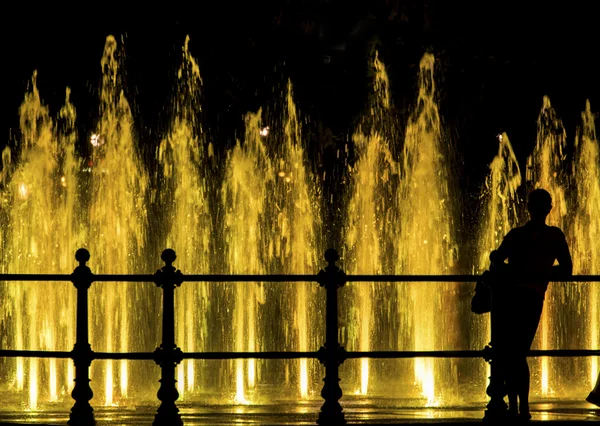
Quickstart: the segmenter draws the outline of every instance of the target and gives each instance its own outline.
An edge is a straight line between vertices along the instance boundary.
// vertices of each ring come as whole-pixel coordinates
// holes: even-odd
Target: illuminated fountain
[[[315,203],[316,195],[306,161],[295,104],[292,98],[292,87],[288,82],[279,131],[274,131],[275,126],[262,126],[262,111],[246,114],[244,140],[238,142],[228,156],[225,179],[222,190],[222,199],[225,210],[224,234],[227,253],[227,272],[241,274],[274,273],[313,273],[318,263],[320,248],[317,244],[320,227],[320,213]],[[235,304],[233,310],[233,325],[236,335],[229,350],[240,351],[285,350],[315,350],[321,344],[315,327],[324,320],[315,311],[318,288],[307,283],[285,284],[246,283],[230,285],[228,289]],[[254,360],[236,360],[235,365],[235,401],[242,403],[251,402],[247,393],[254,388],[260,365]],[[302,397],[308,396],[310,383],[315,383],[314,374],[309,374],[307,360],[299,360],[294,371],[290,371],[289,363],[278,362],[277,368],[285,372],[284,382],[292,380],[297,383],[298,394]],[[268,137],[272,143],[265,143]],[[309,316],[309,308],[314,314]]]
[[[228,242],[228,263],[231,273],[263,273],[266,269],[266,260],[261,257],[267,254],[261,250],[264,246],[261,242],[266,227],[261,226],[261,219],[267,217],[265,204],[267,196],[267,182],[275,179],[274,172],[260,136],[260,110],[258,114],[248,114],[246,118],[246,130],[243,147],[239,142],[229,156],[227,174],[223,191],[223,202],[226,207],[225,232],[231,235]],[[236,351],[259,351],[262,345],[258,342],[256,318],[259,302],[264,302],[264,290],[261,283],[229,285],[234,300],[233,327],[235,334],[235,346],[228,349]],[[238,359],[235,366],[236,401],[240,403],[246,402],[246,388],[253,388],[255,381],[255,360],[246,361]]]
[[[100,96],[100,116],[94,144],[89,222],[90,236],[87,246],[92,254],[93,270],[105,273],[140,273],[148,267],[141,262],[146,237],[148,208],[146,194],[149,178],[139,158],[133,128],[133,119],[129,104],[124,94],[119,67],[119,53],[116,40],[110,35],[107,39],[101,63],[103,72]],[[90,336],[91,345],[96,351],[121,352],[136,350],[153,350],[159,340],[156,327],[141,323],[144,316],[138,314],[138,310],[153,309],[150,301],[155,298],[156,292],[152,286],[134,283],[96,283],[90,289],[90,309],[91,327],[94,331]],[[104,404],[111,405],[128,396],[129,388],[129,362],[125,360],[115,361],[110,360],[103,363],[93,363],[91,371],[91,379],[104,384]]]
[[[489,165],[489,173],[485,180],[480,198],[484,202],[479,226],[478,251],[479,256],[478,263],[473,267],[478,275],[488,269],[490,264],[489,257],[490,253],[500,245],[504,236],[514,227],[520,225],[518,189],[523,181],[518,161],[516,157],[509,139],[505,132],[498,136],[498,152]],[[482,348],[489,344],[491,339],[489,315],[471,315],[471,331],[477,348]],[[482,364],[477,376],[482,380],[486,380],[490,373],[488,364]]]
[[[357,159],[351,170],[352,188],[347,220],[348,268],[351,273],[444,274],[450,273],[455,257],[455,231],[452,226],[454,210],[447,171],[452,167],[446,162],[440,126],[440,119],[435,101],[434,56],[425,53],[420,63],[419,86],[417,105],[406,126],[404,143],[399,161],[395,161],[398,139],[395,123],[385,119],[391,114],[388,89],[389,85],[383,64],[375,56],[375,100],[369,116],[353,137]],[[451,331],[456,318],[442,308],[453,301],[453,284],[425,283],[404,283],[391,287],[369,284],[354,284],[350,296],[358,306],[348,326],[350,344],[358,350],[371,350],[382,341],[394,322],[401,322],[392,346],[401,350],[439,350],[449,346],[458,335]],[[452,381],[449,362],[415,358],[412,373],[402,370],[400,376],[412,374],[418,391],[429,406],[438,404],[442,389]],[[368,393],[370,372],[368,360],[361,360],[359,394]],[[382,308],[392,299],[397,306]]]
[[[574,274],[600,274],[600,164],[599,145],[593,115],[589,101],[587,101],[585,110],[582,114],[582,124],[575,139],[575,147],[573,171],[574,197],[572,201],[574,218],[569,230],[568,236],[572,249]],[[598,349],[600,345],[600,298],[598,294],[600,290],[600,283],[587,283],[582,285],[577,285],[571,295],[580,299],[575,313],[576,321],[572,326],[574,331],[572,338],[568,343],[570,347],[581,346],[583,341],[588,349]],[[598,376],[598,357],[590,357],[584,366],[582,362],[575,364],[578,373],[575,378],[582,383],[588,383],[587,387],[592,389]],[[576,325],[582,323],[581,318],[584,318],[584,327]],[[585,374],[586,368],[590,373]]]
[[[395,136],[392,126],[385,122],[385,117],[390,115],[389,81],[383,64],[376,55],[373,65],[375,73],[373,102],[362,124],[353,135],[354,150],[357,159],[350,170],[352,184],[346,219],[345,241],[347,254],[344,256],[348,274],[374,274],[391,273],[384,267],[396,232],[393,223],[395,208],[394,191],[398,185],[394,185],[393,176],[398,174],[396,162],[390,148],[396,141],[388,138]],[[349,329],[347,349],[364,351],[389,349],[381,341],[386,334],[377,332],[395,319],[383,318],[379,315],[390,310],[373,310],[381,303],[394,303],[389,297],[385,298],[386,290],[391,289],[386,284],[356,283],[347,287],[340,295],[344,305],[357,304],[347,320]],[[368,393],[370,376],[369,359],[360,359],[360,375],[356,393],[364,395]]]
[[[489,254],[499,246],[504,236],[514,227],[520,224],[517,206],[519,202],[517,191],[521,184],[522,180],[519,164],[507,135],[504,133],[498,136],[499,147],[498,152],[489,166],[490,172],[486,179],[482,197],[486,199],[481,224],[481,234],[480,257],[478,265],[478,273],[482,272],[489,268]]]
[[[316,180],[312,172],[301,133],[301,122],[293,97],[292,83],[288,81],[283,100],[283,112],[280,125],[284,131],[279,133],[280,142],[276,143],[277,175],[280,183],[276,185],[275,207],[277,211],[277,221],[274,225],[275,237],[270,239],[269,253],[273,253],[273,260],[283,274],[310,274],[315,272],[322,263],[321,259],[324,252],[322,241],[322,217]],[[284,334],[284,341],[289,342],[289,350],[307,351],[314,350],[322,345],[325,317],[322,292],[314,283],[292,283],[283,292],[283,303],[291,308],[283,319],[286,324],[292,324],[291,329]],[[296,381],[300,397],[305,399],[313,391],[321,392],[322,371],[317,364],[313,364],[314,368],[309,368],[308,359],[299,359],[297,365]]]
[[[169,136],[161,144],[159,151],[159,161],[163,167],[164,185],[160,194],[165,198],[172,197],[167,200],[170,229],[164,247],[172,247],[177,252],[177,267],[188,273],[211,273],[211,246],[213,235],[208,196],[209,189],[206,177],[205,161],[212,153],[212,145],[208,144],[202,131],[202,124],[198,118],[201,111],[200,100],[200,93],[202,82],[199,67],[189,51],[189,37],[187,37],[183,49],[183,62],[178,72],[178,89],[172,110],[174,115]],[[210,350],[208,343],[209,338],[208,311],[212,308],[211,301],[212,297],[207,283],[187,283],[176,291],[176,343],[184,351],[189,352]],[[177,367],[177,384],[180,397],[184,399],[186,392],[192,392],[196,385],[196,373],[194,360],[186,360]]]
[[[527,181],[535,188],[544,188],[551,194],[554,206],[547,220],[548,225],[557,226],[566,232],[567,218],[567,207],[566,194],[567,190],[566,169],[566,132],[561,121],[552,107],[549,99],[546,95],[543,99],[543,105],[538,118],[538,130],[536,146],[527,161]],[[561,309],[561,300],[566,292],[570,292],[571,287],[550,285],[546,294],[545,304],[537,334],[532,347],[542,349],[558,348],[557,336],[559,323],[557,319]],[[539,374],[535,364],[532,369],[533,383],[538,376],[542,396],[548,396],[550,392],[549,382],[556,384],[559,379],[559,374],[550,378],[552,364],[562,361],[542,356],[539,360]]]
[[[452,272],[456,255],[455,226],[453,220],[457,195],[451,191],[449,175],[452,165],[448,163],[443,150],[448,148],[442,139],[440,119],[435,99],[434,56],[426,53],[420,61],[418,102],[408,121],[402,155],[400,186],[397,197],[399,216],[397,243],[397,253],[396,274],[447,274]],[[398,302],[407,305],[411,312],[409,333],[399,336],[402,348],[406,350],[442,350],[453,346],[454,340],[460,336],[453,331],[457,319],[454,312],[449,312],[445,307],[456,304],[456,283],[408,283],[405,290],[407,299],[400,298]],[[429,359],[415,359],[414,370],[415,380],[428,405],[437,405],[443,389],[452,386],[452,360],[435,360]]]
[[[3,156],[3,173],[11,173],[7,186],[7,195],[10,208],[9,226],[5,230],[8,242],[3,256],[9,260],[6,270],[10,273],[71,273],[72,267],[69,256],[82,241],[81,228],[72,212],[78,201],[76,173],[78,166],[74,150],[75,135],[74,131],[75,109],[69,101],[69,90],[67,89],[65,106],[60,110],[61,131],[51,118],[48,109],[41,101],[34,72],[30,90],[27,94],[19,110],[21,135],[19,160],[13,171],[8,151]],[[74,290],[67,284],[56,286],[52,283],[12,283],[4,288],[9,297],[3,301],[3,323],[9,325],[8,346],[16,349],[47,350],[71,350],[74,343]],[[55,402],[72,388],[74,373],[72,363],[67,361],[16,358],[8,363],[15,372],[13,387],[19,391],[27,388],[27,408],[36,409],[40,398]],[[55,286],[54,291],[46,291],[48,286]]]

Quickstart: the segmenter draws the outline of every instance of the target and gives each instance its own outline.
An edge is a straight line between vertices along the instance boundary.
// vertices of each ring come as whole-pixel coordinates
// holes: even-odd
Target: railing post
[[[504,400],[506,394],[505,377],[505,369],[502,344],[498,330],[502,320],[501,315],[501,308],[502,304],[499,298],[503,297],[498,286],[497,278],[493,278],[491,282],[492,301],[490,315],[490,329],[491,341],[490,346],[486,347],[487,353],[486,359],[490,364],[490,381],[488,386],[486,392],[490,399],[486,407],[484,415],[484,421],[489,422],[501,421],[506,420],[508,406]]]
[[[335,249],[328,249],[325,253],[325,259],[328,263],[327,267],[318,273],[318,283],[326,288],[326,337],[325,346],[319,349],[319,360],[325,364],[325,373],[324,384],[321,394],[324,400],[317,422],[318,425],[337,426],[346,424],[343,411],[339,401],[342,396],[342,391],[339,384],[339,365],[345,360],[345,351],[340,345],[338,339],[338,308],[337,289],[345,284],[345,273],[334,264],[340,257]]]
[[[155,360],[161,368],[160,387],[157,394],[158,398],[161,402],[153,423],[154,426],[171,426],[184,425],[175,402],[179,396],[176,386],[175,372],[176,366],[182,359],[182,351],[176,346],[175,338],[174,290],[176,286],[180,286],[183,281],[183,274],[172,265],[176,258],[175,250],[167,249],[162,252],[161,258],[166,264],[155,273],[155,284],[163,289],[163,309],[162,344],[155,350]]]
[[[85,248],[77,249],[75,257],[79,264],[71,275],[71,280],[77,290],[76,321],[76,341],[72,354],[75,366],[75,376],[72,397],[75,401],[70,414],[68,425],[75,426],[86,426],[95,425],[93,410],[89,402],[94,395],[90,386],[89,371],[93,355],[89,341],[88,314],[88,290],[93,281],[93,275],[86,263],[90,258],[90,254]]]

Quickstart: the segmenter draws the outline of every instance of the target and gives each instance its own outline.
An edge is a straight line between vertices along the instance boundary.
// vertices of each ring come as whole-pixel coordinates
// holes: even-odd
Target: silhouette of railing
[[[491,363],[490,382],[487,391],[490,400],[486,407],[485,420],[500,420],[507,410],[494,362],[494,350],[490,345],[481,350],[429,351],[346,351],[338,342],[338,309],[337,290],[348,282],[452,282],[456,283],[475,282],[480,279],[480,275],[347,275],[335,264],[340,258],[334,249],[328,249],[325,253],[326,267],[315,275],[184,275],[173,266],[177,254],[171,249],[164,250],[161,257],[166,264],[154,274],[104,274],[94,275],[86,264],[91,256],[86,249],[79,249],[75,256],[79,264],[72,274],[0,274],[0,281],[72,281],[77,290],[76,323],[76,342],[72,351],[12,350],[0,350],[0,357],[28,357],[73,359],[75,366],[75,383],[72,393],[74,401],[68,424],[72,426],[89,426],[95,424],[93,409],[89,403],[93,395],[90,385],[89,370],[92,360],[154,360],[161,368],[160,386],[157,395],[160,402],[153,425],[160,426],[184,425],[175,402],[179,396],[176,386],[175,367],[184,359],[294,359],[307,358],[318,359],[325,367],[324,385],[321,394],[324,400],[316,424],[334,426],[347,424],[339,401],[342,394],[338,368],[346,359],[367,358],[482,358]],[[184,282],[316,282],[326,289],[326,317],[325,344],[317,351],[223,352],[183,352],[176,346],[175,333],[174,290]],[[153,282],[163,290],[162,343],[154,352],[93,352],[89,342],[88,319],[88,290],[93,282]],[[600,356],[600,350],[531,350],[528,356],[574,357],[579,356]],[[600,275],[573,275],[571,282],[600,282]],[[494,323],[493,309],[490,323]]]

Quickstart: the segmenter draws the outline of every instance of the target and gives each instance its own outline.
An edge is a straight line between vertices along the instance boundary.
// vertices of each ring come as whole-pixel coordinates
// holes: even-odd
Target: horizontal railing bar
[[[240,275],[214,274],[191,274],[181,276],[184,282],[289,282],[317,282],[317,275],[285,275],[249,274]],[[480,279],[480,275],[346,275],[345,282],[448,282],[475,282]],[[35,281],[42,282],[54,281],[71,282],[72,278],[71,274],[0,274],[0,281]],[[94,282],[154,282],[155,277],[151,274],[98,274],[92,276]],[[567,282],[600,282],[600,275],[574,275]]]
[[[344,279],[348,282],[416,282],[475,282],[480,279],[480,275],[347,275]]]
[[[93,359],[100,360],[154,360],[156,355],[152,352],[129,352],[125,353],[105,352],[94,352],[92,356]]]
[[[224,359],[290,359],[313,358],[318,358],[318,352],[302,351],[272,351],[268,352],[191,352],[183,352],[183,359],[203,359],[207,360],[211,359],[215,360]]]
[[[139,282],[154,283],[155,277],[151,274],[129,274],[131,275],[123,274],[93,274],[93,282]]]
[[[479,280],[481,276],[479,275],[347,275],[344,279],[348,282],[475,282]],[[573,275],[570,280],[564,282],[600,282],[600,275]]]
[[[484,350],[465,350],[461,351],[368,351],[352,351],[346,352],[345,356],[349,359],[366,358],[481,358],[488,353]],[[554,350],[530,350],[527,357],[573,357],[600,356],[600,350],[570,349],[558,349]]]
[[[0,274],[0,281],[36,281],[41,282],[53,281],[72,282],[72,274]],[[154,276],[150,274],[100,274],[96,275],[92,275],[93,282],[154,282]]]
[[[41,358],[51,358],[70,359],[73,355],[71,351],[55,351],[33,350],[0,350],[0,357],[10,357]]]
[[[596,356],[600,356],[600,349],[593,350],[575,349],[555,349],[553,350],[530,350],[528,354],[529,357],[539,357],[543,356],[556,357],[575,357]]]
[[[464,350],[462,351],[350,351],[346,352],[344,356],[349,359],[368,358],[482,358],[485,352],[481,350]]]
[[[193,274],[189,275],[185,274],[182,279],[186,282],[267,282],[317,282],[317,275],[311,275],[307,274],[301,275],[297,274],[289,275],[249,274],[239,275],[233,274],[229,275],[225,274],[210,274],[206,275],[198,274]]]
[[[0,357],[15,357],[38,358],[61,358],[66,359],[73,358],[73,353],[64,351],[54,351],[32,350],[0,350]],[[145,352],[114,353],[110,352],[92,352],[92,359],[115,359],[138,360],[150,360],[154,359],[154,354]]]
[[[211,274],[205,275],[195,274],[197,275],[184,275],[182,279],[186,282],[313,282],[317,281],[317,275],[268,275],[264,274],[260,275]],[[480,279],[481,275],[347,275],[344,277],[346,282],[475,282]],[[600,275],[573,275],[568,282],[600,282]]]
[[[0,274],[0,281],[41,281],[39,282],[48,281],[56,281],[71,282],[71,274]]]

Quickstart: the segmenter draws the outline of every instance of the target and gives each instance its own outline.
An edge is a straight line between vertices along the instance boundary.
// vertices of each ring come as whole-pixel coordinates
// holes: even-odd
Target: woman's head
[[[527,206],[530,214],[532,218],[545,218],[550,212],[552,208],[552,198],[549,192],[543,189],[535,189],[529,194]]]

